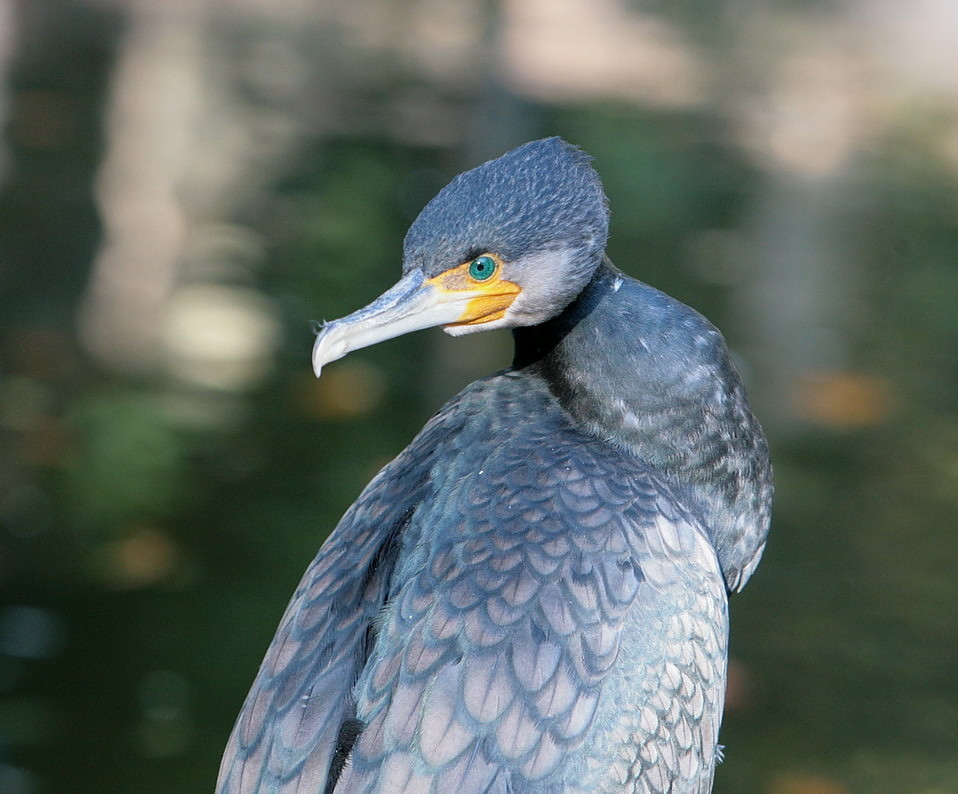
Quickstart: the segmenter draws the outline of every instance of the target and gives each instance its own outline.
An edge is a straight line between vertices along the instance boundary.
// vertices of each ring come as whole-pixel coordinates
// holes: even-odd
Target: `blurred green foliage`
[[[107,393],[79,402],[75,414],[67,419],[76,434],[75,452],[64,462],[65,488],[73,507],[72,512],[78,523],[101,527],[121,524],[142,515],[162,516],[168,507],[182,500],[185,447],[168,421],[151,404],[150,396],[137,393]]]

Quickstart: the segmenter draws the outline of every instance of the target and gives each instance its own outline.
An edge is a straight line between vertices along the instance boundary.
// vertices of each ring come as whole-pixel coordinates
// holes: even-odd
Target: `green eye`
[[[497,263],[492,257],[485,255],[478,257],[471,262],[469,266],[469,275],[474,279],[478,281],[484,281],[491,277],[495,272],[497,268]]]

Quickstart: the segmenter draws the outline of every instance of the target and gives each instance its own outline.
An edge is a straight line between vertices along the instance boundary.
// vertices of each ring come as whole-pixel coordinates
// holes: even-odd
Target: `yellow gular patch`
[[[449,324],[453,326],[482,324],[502,318],[521,290],[519,285],[500,278],[498,273],[501,268],[501,261],[492,256],[500,267],[493,276],[483,281],[478,281],[470,276],[469,269],[472,260],[449,270],[425,282],[438,290],[444,298],[456,300],[469,295],[475,296],[468,301],[465,310],[457,321]]]

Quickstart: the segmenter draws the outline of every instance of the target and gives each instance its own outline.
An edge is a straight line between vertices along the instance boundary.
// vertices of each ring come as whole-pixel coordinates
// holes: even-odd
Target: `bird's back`
[[[433,418],[404,452],[378,475],[343,519],[310,567],[275,637],[233,735],[221,769],[220,792],[573,792],[706,792],[711,787],[725,678],[726,592],[714,550],[698,517],[685,508],[677,488],[634,456],[580,430],[533,371],[509,371],[472,384]]]

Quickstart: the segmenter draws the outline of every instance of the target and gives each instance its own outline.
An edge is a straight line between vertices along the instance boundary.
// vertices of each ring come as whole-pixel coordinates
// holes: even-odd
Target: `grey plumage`
[[[217,785],[220,792],[708,792],[714,772],[725,682],[728,590],[742,587],[757,563],[767,534],[771,484],[767,449],[719,333],[696,312],[615,270],[603,257],[607,218],[601,187],[583,153],[554,138],[525,146],[458,178],[425,209],[406,237],[405,266],[410,290],[488,250],[502,257],[502,277],[522,286],[527,303],[494,322],[515,328],[516,360],[510,369],[476,382],[442,408],[403,452],[372,480],[320,550],[292,599],[230,738]],[[376,307],[340,321],[340,337],[382,310]],[[316,368],[343,352],[326,352],[321,334]],[[570,280],[555,286],[563,266]]]

